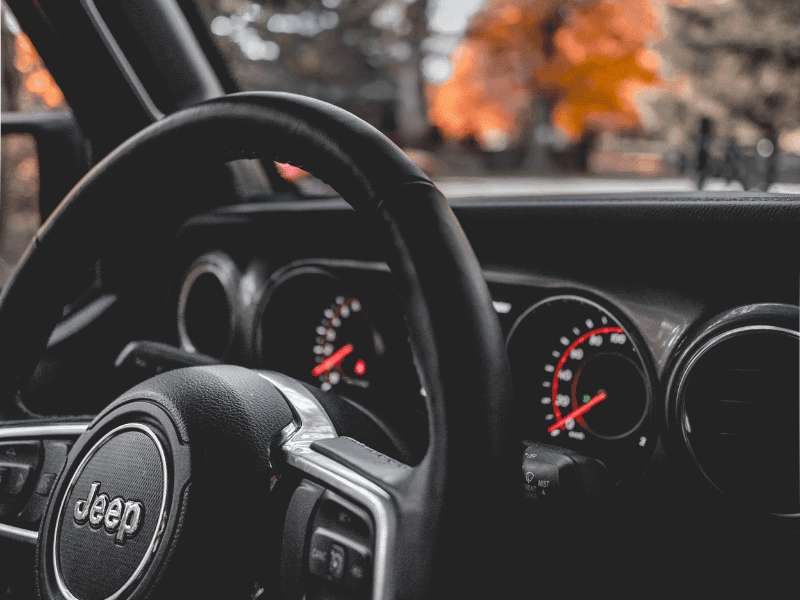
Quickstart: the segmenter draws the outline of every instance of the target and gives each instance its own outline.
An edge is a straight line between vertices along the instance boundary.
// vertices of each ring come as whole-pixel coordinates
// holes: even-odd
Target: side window
[[[0,159],[0,286],[4,286],[30,240],[41,224],[39,200],[40,193],[39,162],[36,141],[31,133],[7,133],[3,132]],[[6,4],[1,4],[0,30],[2,35],[2,51],[0,55],[2,66],[2,81],[1,90],[3,119],[9,120],[19,116],[51,111],[67,111],[68,107],[61,92],[28,38],[21,30]]]

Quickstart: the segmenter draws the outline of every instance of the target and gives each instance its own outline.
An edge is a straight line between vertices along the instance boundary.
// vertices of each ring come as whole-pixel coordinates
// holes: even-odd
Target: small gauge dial
[[[325,270],[311,266],[288,269],[275,277],[263,303],[259,344],[262,365],[315,385],[326,391],[334,389],[346,395],[363,396],[382,375],[381,365],[385,350],[383,338],[373,324],[361,297],[353,293],[352,286]]]
[[[321,388],[326,391],[338,385],[347,385],[366,389],[370,387],[370,376],[382,344],[362,308],[361,302],[357,297],[337,295],[331,304],[322,311],[319,322],[315,330],[313,353],[314,366],[311,370],[311,376],[317,379]]]
[[[618,482],[629,472],[632,460],[652,447],[650,410],[652,394],[651,379],[643,356],[626,328],[607,311],[594,302],[574,296],[558,296],[546,300],[532,307],[519,318],[509,337],[508,350],[521,410],[524,416],[523,437],[570,448],[604,461]]]

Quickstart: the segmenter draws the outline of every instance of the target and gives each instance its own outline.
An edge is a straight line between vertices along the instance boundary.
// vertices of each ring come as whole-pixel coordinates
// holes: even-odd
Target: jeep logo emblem
[[[73,514],[75,522],[79,525],[84,525],[87,521],[93,529],[99,529],[102,525],[108,533],[117,533],[114,537],[115,543],[122,545],[125,543],[125,538],[134,536],[140,527],[144,517],[144,508],[141,502],[126,501],[119,496],[109,501],[109,496],[104,493],[97,495],[101,482],[93,482],[86,499],[79,499],[76,503]]]

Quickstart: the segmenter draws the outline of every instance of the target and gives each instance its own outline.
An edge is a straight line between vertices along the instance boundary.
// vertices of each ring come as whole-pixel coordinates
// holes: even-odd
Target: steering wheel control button
[[[370,559],[370,552],[366,546],[327,530],[320,528],[313,533],[309,549],[309,571],[313,574],[332,582],[339,583],[351,588],[361,588],[368,579]]]
[[[334,564],[332,569],[331,547],[335,544],[334,538],[330,532],[319,529],[313,533],[311,543],[309,547],[309,571],[313,574],[322,577],[340,579],[341,577],[335,577],[331,572],[336,570]],[[343,549],[341,559],[343,565],[344,560]]]
[[[14,442],[8,442],[0,443],[0,463],[5,463],[9,462],[13,463],[26,462],[31,460],[38,461],[38,454],[42,444],[38,441],[16,441]]]
[[[61,593],[69,600],[103,600],[120,598],[138,581],[151,559],[166,519],[166,503],[169,486],[167,460],[161,439],[150,426],[142,423],[131,423],[116,428],[103,436],[86,454],[72,477],[59,509],[55,530],[54,559],[56,581]]]
[[[44,455],[42,467],[42,473],[58,474],[62,470],[68,454],[71,445],[64,441],[46,440],[44,443]]]
[[[20,521],[29,524],[38,524],[45,511],[58,474],[63,469],[71,444],[61,440],[44,440],[43,445],[44,452],[39,477],[24,509],[19,516]]]
[[[38,469],[41,445],[39,441],[19,441],[0,444],[0,489],[0,516],[15,509],[9,510],[6,505],[10,503],[17,504],[19,498],[8,498],[9,496],[19,497],[28,482],[31,475]],[[2,501],[4,495],[6,498],[7,502]]]
[[[345,548],[341,545],[333,542],[330,546],[328,565],[328,574],[333,578],[339,580],[343,579],[345,571],[346,557],[346,553]]]
[[[353,588],[363,588],[365,583],[369,582],[371,560],[370,555],[367,549],[361,546],[354,546],[350,548],[349,561],[347,567],[347,576],[344,584]]]
[[[9,468],[9,472],[3,489],[4,493],[14,496],[21,493],[27,481],[31,471],[30,467],[22,465],[16,465]]]
[[[44,473],[39,479],[34,490],[36,494],[44,496],[48,496],[52,490],[56,475],[52,473]]]
[[[321,578],[309,589],[310,597],[327,597],[332,583],[338,589],[345,588],[359,594],[369,589],[372,571],[373,526],[368,513],[361,508],[331,492],[325,492],[320,502],[313,520],[311,537],[309,545],[308,568],[310,573]]]

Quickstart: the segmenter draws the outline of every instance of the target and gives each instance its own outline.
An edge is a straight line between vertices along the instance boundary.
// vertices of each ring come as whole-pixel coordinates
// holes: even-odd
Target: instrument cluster
[[[424,394],[415,369],[398,296],[388,269],[380,263],[316,260],[295,261],[269,274],[264,261],[252,260],[241,270],[234,259],[218,250],[195,259],[186,271],[177,298],[178,343],[186,351],[203,353],[223,361],[280,372],[326,391],[336,392],[379,412],[404,406],[418,412],[424,410]]]
[[[756,304],[729,308],[719,314],[683,306],[669,298],[646,304],[642,292],[632,301],[581,286],[555,285],[551,282],[507,282],[505,275],[486,274],[504,332],[517,400],[520,442],[546,444],[602,462],[617,494],[635,487],[659,452],[686,477],[686,483],[760,514],[800,518],[798,435],[798,308],[784,304]],[[264,261],[252,260],[240,270],[232,257],[215,250],[195,260],[185,273],[177,298],[179,343],[185,350],[206,353],[224,361],[281,372],[305,383],[347,397],[391,423],[414,419],[424,427],[425,393],[415,366],[398,294],[385,263],[319,259],[298,260],[270,272]],[[740,487],[740,466],[754,469],[769,465],[776,486]]]

